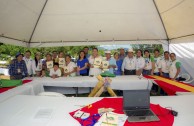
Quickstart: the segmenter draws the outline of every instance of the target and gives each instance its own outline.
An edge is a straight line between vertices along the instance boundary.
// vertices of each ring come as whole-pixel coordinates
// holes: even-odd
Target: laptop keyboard
[[[153,116],[154,114],[149,110],[132,110],[128,111],[125,111],[127,116]]]

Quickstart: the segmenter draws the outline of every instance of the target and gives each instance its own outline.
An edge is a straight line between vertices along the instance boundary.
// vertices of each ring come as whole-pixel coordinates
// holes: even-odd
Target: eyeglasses
[[[81,126],[94,126],[96,122],[97,122],[100,117],[100,115],[98,114],[94,114],[94,115],[87,117],[89,118],[83,119],[81,121]]]

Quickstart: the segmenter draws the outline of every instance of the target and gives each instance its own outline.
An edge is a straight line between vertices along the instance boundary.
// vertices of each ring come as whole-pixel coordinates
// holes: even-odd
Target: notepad
[[[99,68],[102,62],[102,59],[100,58],[95,58],[94,61],[94,66],[95,68]]]
[[[47,61],[46,63],[47,65],[48,70],[49,69],[53,68],[53,61]]]
[[[65,64],[65,58],[59,58],[59,67],[63,68]]]

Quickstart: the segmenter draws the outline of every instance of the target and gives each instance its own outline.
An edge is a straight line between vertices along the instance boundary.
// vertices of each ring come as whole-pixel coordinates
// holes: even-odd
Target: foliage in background
[[[41,58],[44,58],[45,54],[50,53],[52,53],[54,51],[62,51],[65,53],[63,54],[68,54],[75,58],[79,57],[78,56],[79,51],[80,51],[86,46],[69,46],[53,47],[49,47],[33,48],[29,48],[17,46],[5,44],[0,43],[0,60],[3,60],[8,61],[12,59],[10,58],[14,58],[17,52],[20,52],[24,54],[26,50],[30,50],[32,54],[32,58],[34,58],[34,56],[36,53],[37,52],[41,52],[43,57]],[[163,53],[163,50],[162,45],[151,45],[147,44],[139,45],[141,44],[137,45],[133,44],[132,47],[135,51],[138,49],[142,49],[144,51],[146,49],[147,49],[152,53],[155,48],[159,49],[161,54]],[[92,51],[92,48],[97,47],[99,46],[87,46],[90,48],[89,52],[91,55]],[[100,49],[99,52],[100,55],[104,56],[104,50],[102,49]],[[111,50],[112,54],[118,50]]]
[[[152,44],[154,45],[146,44],[141,44],[143,45],[139,44],[140,45],[133,44],[132,47],[134,50],[134,51],[138,51],[136,50],[141,49],[142,51],[147,50],[149,50],[150,53],[154,53],[154,50],[157,49],[159,50],[161,55],[163,55],[163,51],[164,53],[163,48],[161,44]]]

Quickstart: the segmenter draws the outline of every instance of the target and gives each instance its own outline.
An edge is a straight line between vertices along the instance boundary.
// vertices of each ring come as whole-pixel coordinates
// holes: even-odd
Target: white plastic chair
[[[55,92],[42,92],[37,95],[39,96],[43,96],[56,97],[67,97],[63,95],[63,94]]]
[[[190,80],[190,75],[186,73],[183,73],[183,75],[182,73],[180,77],[187,79],[184,81],[186,82]]]
[[[192,79],[188,81],[181,81],[184,83],[191,84],[194,80],[194,79]]]

